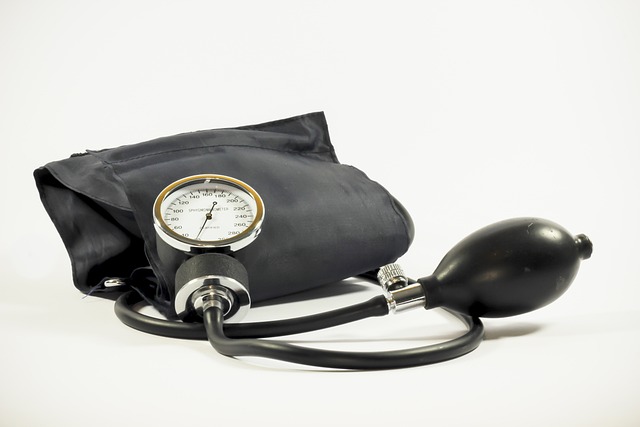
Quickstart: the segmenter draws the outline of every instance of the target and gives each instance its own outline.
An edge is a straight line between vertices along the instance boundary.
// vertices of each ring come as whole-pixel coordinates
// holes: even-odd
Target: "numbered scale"
[[[158,196],[154,205],[154,223],[158,236],[171,246],[185,252],[196,252],[209,249],[226,249],[230,251],[236,251],[248,245],[258,236],[264,217],[264,206],[262,200],[256,191],[244,182],[231,177],[220,175],[195,175],[178,180],[166,187]]]

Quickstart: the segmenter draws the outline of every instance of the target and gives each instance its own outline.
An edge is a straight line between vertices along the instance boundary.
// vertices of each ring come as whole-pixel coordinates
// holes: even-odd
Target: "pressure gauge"
[[[264,206],[262,200],[256,191],[244,182],[228,176],[211,174],[190,176],[174,182],[168,186],[158,195],[153,208],[154,224],[158,236],[169,245],[184,252],[196,253],[212,249],[222,249],[234,251],[244,248],[258,236],[264,216]]]

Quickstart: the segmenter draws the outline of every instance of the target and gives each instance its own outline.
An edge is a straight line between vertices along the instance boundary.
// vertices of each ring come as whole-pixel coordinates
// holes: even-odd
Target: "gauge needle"
[[[212,219],[212,212],[215,207],[218,204],[216,203],[218,202],[214,201],[211,208],[208,213],[206,213],[205,221],[204,222],[198,234],[195,239],[198,240],[207,222],[207,221]]]

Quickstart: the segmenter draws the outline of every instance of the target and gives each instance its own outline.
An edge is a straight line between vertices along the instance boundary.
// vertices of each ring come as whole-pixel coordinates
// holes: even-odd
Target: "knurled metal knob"
[[[408,280],[404,273],[403,269],[399,264],[395,263],[391,263],[383,266],[379,269],[377,276],[378,281],[385,291],[389,292],[407,286]]]

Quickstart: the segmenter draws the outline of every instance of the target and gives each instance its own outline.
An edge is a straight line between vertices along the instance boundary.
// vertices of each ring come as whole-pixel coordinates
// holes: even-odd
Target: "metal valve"
[[[408,286],[408,280],[401,266],[397,262],[381,266],[377,274],[377,280],[386,293],[400,288]]]
[[[377,275],[378,281],[382,287],[387,298],[389,312],[395,313],[413,308],[425,307],[426,299],[422,286],[418,283],[409,284],[409,280],[403,271],[402,267],[399,264],[393,263],[381,267]]]

